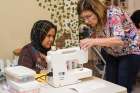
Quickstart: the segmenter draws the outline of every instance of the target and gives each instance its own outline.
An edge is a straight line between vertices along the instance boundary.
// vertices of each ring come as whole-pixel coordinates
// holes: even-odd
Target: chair
[[[13,66],[19,65],[18,64],[18,59],[21,52],[22,48],[17,48],[13,50],[13,58],[12,62]]]
[[[16,48],[18,49],[13,50],[13,54],[16,56],[19,56],[21,52],[22,49],[20,48]]]

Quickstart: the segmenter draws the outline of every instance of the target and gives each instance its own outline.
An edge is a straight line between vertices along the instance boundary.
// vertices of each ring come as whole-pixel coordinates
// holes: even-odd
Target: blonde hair
[[[88,10],[93,12],[96,16],[97,14],[98,20],[98,22],[95,28],[96,31],[102,31],[106,22],[107,11],[107,7],[102,4],[99,0],[79,0],[78,4],[77,5],[77,11],[79,16],[83,11],[84,11]]]

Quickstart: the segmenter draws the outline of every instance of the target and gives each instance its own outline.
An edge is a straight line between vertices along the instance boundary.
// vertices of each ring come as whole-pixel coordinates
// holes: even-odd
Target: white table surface
[[[82,82],[72,85],[70,85],[58,88],[55,88],[47,84],[41,87],[41,89],[40,93],[77,93],[79,92],[76,91],[69,88],[74,87],[75,87],[75,88],[80,86],[84,86],[84,88],[81,88],[85,91],[84,92],[85,93],[127,93],[127,92],[126,88],[123,87],[109,82],[102,79],[101,79],[94,77],[90,77],[92,78],[84,79],[83,78]],[[1,83],[0,86],[0,93],[10,93],[4,89],[3,86],[4,84]],[[80,92],[79,93],[84,93],[82,92]]]

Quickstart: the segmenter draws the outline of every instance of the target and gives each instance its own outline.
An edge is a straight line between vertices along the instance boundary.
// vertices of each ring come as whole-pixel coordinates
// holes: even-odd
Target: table
[[[82,79],[81,82],[73,85],[70,85],[58,88],[55,88],[47,84],[43,85],[41,88],[41,89],[40,93],[127,93],[127,89],[123,87],[109,82],[99,78],[95,77],[89,77],[91,78]],[[0,84],[0,93],[9,93],[9,92],[5,90],[1,87],[4,84]],[[79,87],[79,92],[75,90],[74,89],[74,88],[78,90]]]

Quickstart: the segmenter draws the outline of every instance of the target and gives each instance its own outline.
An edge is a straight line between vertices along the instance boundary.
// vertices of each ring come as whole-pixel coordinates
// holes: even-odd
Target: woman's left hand
[[[140,31],[138,30],[137,34],[139,38],[137,44],[140,48]]]

